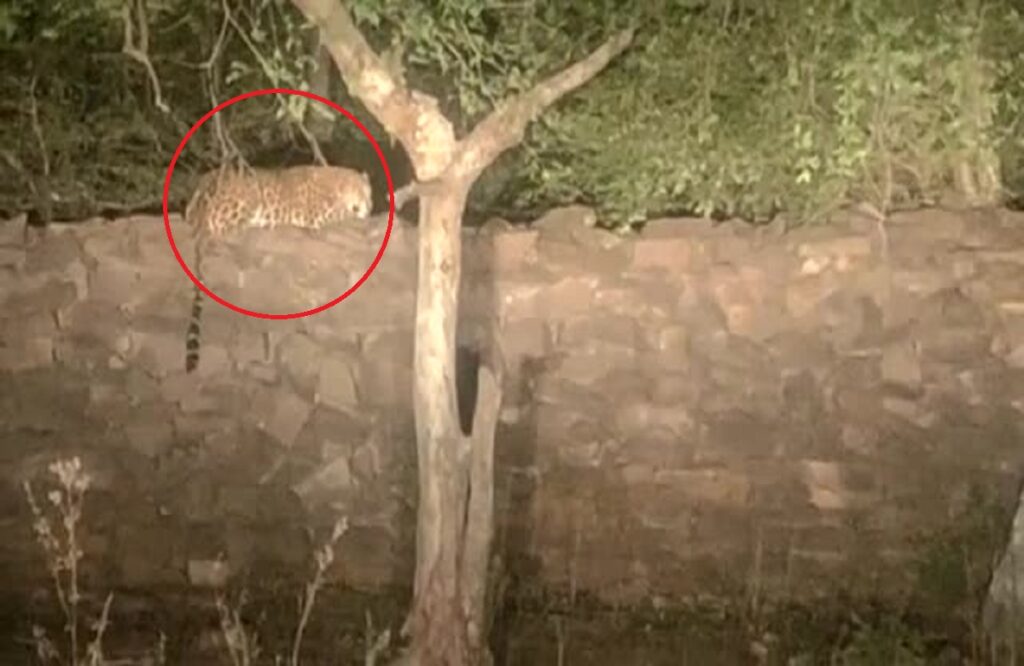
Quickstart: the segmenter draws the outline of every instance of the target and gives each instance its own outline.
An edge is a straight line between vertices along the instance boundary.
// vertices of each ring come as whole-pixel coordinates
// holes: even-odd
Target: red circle
[[[252,91],[237,96],[220,104],[203,116],[186,134],[180,143],[170,161],[165,180],[163,196],[163,214],[166,232],[173,254],[192,282],[210,298],[233,311],[257,318],[279,320],[301,318],[322,312],[338,304],[357,290],[369,277],[377,267],[386,249],[392,228],[395,211],[394,189],[389,167],[380,147],[372,135],[361,122],[345,109],[331,101],[310,92],[284,88],[272,88]],[[334,300],[312,309],[300,312],[281,314],[262,313],[245,309],[223,299],[206,287],[189,269],[176,245],[171,232],[168,209],[168,199],[171,180],[176,163],[186,144],[200,127],[218,112],[231,105],[248,98],[279,93],[297,95],[318,101],[329,106],[346,117],[360,129],[374,148],[381,162],[387,182],[389,194],[389,213],[387,227],[380,249],[370,266],[355,284]]]

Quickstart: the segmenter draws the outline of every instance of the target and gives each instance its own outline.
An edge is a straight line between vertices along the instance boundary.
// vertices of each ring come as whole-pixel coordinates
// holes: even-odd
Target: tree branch
[[[399,141],[408,153],[419,181],[431,180],[439,176],[450,164],[456,145],[453,128],[438,108],[436,100],[428,95],[408,89],[398,77],[394,76],[383,60],[374,52],[354,23],[345,5],[337,0],[292,0],[302,13],[321,30],[324,44],[331,54],[350,92],[362,102],[388,133]]]
[[[161,87],[159,78],[149,57],[149,34],[145,0],[137,0],[133,2],[127,2],[123,5],[121,15],[123,26],[123,40],[122,52],[143,66],[149,78],[153,90],[154,104],[159,110],[165,113],[170,113],[170,109],[162,97]],[[136,19],[138,23],[138,41],[135,37]],[[133,6],[135,10],[135,18],[132,12]]]
[[[469,447],[469,497],[466,509],[466,523],[463,534],[463,550],[460,575],[462,584],[461,591],[466,618],[471,622],[468,632],[473,649],[482,649],[486,642],[487,627],[481,625],[487,614],[488,570],[493,533],[494,463],[494,441],[501,406],[503,370],[500,365],[495,368],[480,366],[478,373],[478,393],[472,432],[467,443]]]
[[[460,177],[472,181],[504,152],[522,142],[527,126],[553,103],[591,80],[632,43],[635,30],[629,29],[612,36],[587,57],[564,70],[535,85],[532,89],[499,104],[497,108],[476,126],[469,136],[460,142],[457,161],[453,167]]]

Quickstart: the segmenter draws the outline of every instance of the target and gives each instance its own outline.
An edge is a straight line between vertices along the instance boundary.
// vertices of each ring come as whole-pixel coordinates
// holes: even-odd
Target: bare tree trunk
[[[418,290],[415,334],[414,391],[419,479],[419,518],[417,532],[417,562],[414,589],[414,606],[410,615],[412,634],[423,638],[415,646],[424,653],[416,655],[421,664],[469,664],[465,610],[461,606],[460,544],[462,537],[466,487],[466,453],[458,417],[454,369],[457,299],[461,259],[460,222],[468,189],[458,182],[441,184],[435,192],[421,199]]]
[[[292,0],[308,19],[320,26],[324,41],[349,89],[408,152],[418,180],[431,185],[420,193],[419,266],[415,332],[414,395],[419,482],[416,567],[413,604],[405,627],[412,635],[412,646],[400,663],[421,666],[466,666],[490,663],[485,634],[488,568],[493,527],[493,460],[494,436],[500,405],[503,361],[495,338],[479,371],[478,392],[471,435],[462,435],[455,380],[457,304],[461,266],[461,221],[469,190],[481,172],[506,150],[521,142],[528,124],[554,102],[591,79],[632,42],[631,29],[614,36],[581,61],[553,75],[522,94],[504,101],[465,138],[457,141],[452,126],[431,96],[407,89],[366,42],[343,3],[333,0]]]

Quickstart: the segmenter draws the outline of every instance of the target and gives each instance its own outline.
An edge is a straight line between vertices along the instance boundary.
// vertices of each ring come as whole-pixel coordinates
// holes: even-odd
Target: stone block
[[[920,390],[922,383],[922,372],[921,363],[914,345],[909,342],[894,342],[887,345],[883,351],[881,361],[881,371],[883,380],[889,384],[902,387],[914,392]]]
[[[139,244],[135,226],[131,221],[126,218],[121,220],[96,222],[85,225],[81,225],[75,229],[75,234],[80,240],[84,253],[87,257],[100,263],[111,258],[137,260]]]
[[[22,371],[48,367],[54,364],[55,348],[53,339],[45,336],[34,336],[32,337],[22,337],[9,342],[0,338],[0,371]]]
[[[540,319],[529,318],[510,321],[501,328],[501,346],[508,359],[539,358],[550,352],[552,335],[546,322]]]
[[[633,259],[631,268],[635,271],[661,271],[673,276],[686,272],[696,270],[708,264],[706,258],[702,256],[703,248],[689,237],[665,238],[649,238],[646,234],[633,242]]]
[[[132,450],[150,459],[155,459],[169,448],[174,441],[173,421],[169,418],[163,419],[156,414],[146,414],[142,419],[137,416],[123,425],[125,436]]]
[[[198,365],[194,372],[201,378],[211,378],[220,377],[231,370],[233,364],[227,346],[203,341],[200,348]],[[181,361],[176,368],[172,366],[169,371],[174,372],[179,369],[184,370],[184,350],[181,355]],[[185,344],[181,344],[182,350]]]
[[[675,312],[678,302],[678,288],[669,284],[633,283],[618,287],[597,287],[591,298],[591,313],[596,309],[606,309],[615,314],[658,324],[658,320],[667,319]]]
[[[158,378],[184,371],[185,367],[185,336],[180,334],[153,332],[135,331],[131,336],[133,342],[131,355],[133,362],[137,362],[145,371]],[[200,365],[203,361],[201,356]],[[200,353],[205,353],[205,349]]]
[[[630,485],[628,490],[629,504],[638,524],[644,528],[670,531],[677,540],[685,542],[692,533],[693,523],[695,516],[695,505],[692,497],[680,488],[653,483]]]
[[[415,296],[412,290],[389,288],[373,275],[364,285],[340,303],[330,309],[316,315],[317,323],[321,323],[337,328],[341,327],[350,331],[362,331],[383,328],[411,328],[414,322],[415,308]]]
[[[166,527],[148,526],[128,523],[119,530],[117,561],[120,569],[120,578],[123,584],[130,587],[146,587],[156,585],[176,585],[182,583],[181,567],[176,565],[175,531]]]
[[[502,311],[511,319],[539,318],[548,321],[561,319],[589,312],[593,309],[594,291],[597,286],[597,279],[573,277],[559,280],[552,284],[536,283],[521,285],[504,285],[500,292]]]
[[[230,338],[228,352],[235,367],[244,368],[250,365],[265,363],[271,361],[271,351],[268,344],[268,333],[264,330],[257,330],[257,326],[235,329]]]
[[[659,370],[668,371],[687,371],[691,365],[690,328],[683,325],[667,324],[663,326],[653,327],[639,331],[645,340],[645,347],[650,350],[642,353],[641,357],[650,374],[657,375]]]
[[[219,559],[189,559],[187,565],[187,576],[188,582],[192,587],[210,589],[224,589],[230,580],[231,568],[226,561]]]
[[[576,271],[596,272],[603,274],[618,274],[626,271],[632,264],[632,245],[619,236],[604,230],[594,229],[575,233],[568,237],[564,237],[560,234],[552,235],[542,232],[537,242],[538,263],[554,270],[572,269]]]
[[[988,356],[992,341],[992,334],[973,326],[950,326],[939,328],[919,328],[914,334],[921,356],[926,359],[969,365],[969,364],[983,362]]]
[[[596,388],[616,367],[623,367],[619,364],[629,364],[636,357],[635,350],[615,347],[605,347],[600,349],[566,354],[562,355],[556,365],[556,371],[559,378],[565,381],[577,384],[585,388]]]
[[[351,362],[341,358],[328,357],[322,362],[318,376],[316,395],[316,402],[341,410],[349,410],[355,408],[359,401],[353,369]]]
[[[312,395],[315,390],[320,371],[320,367],[323,357],[329,353],[309,335],[299,332],[288,334],[277,346],[277,357],[283,371],[296,386],[303,392]]]
[[[625,439],[615,457],[617,461],[624,465],[622,472],[627,485],[631,486],[643,483],[653,483],[656,472],[662,469],[676,469],[684,467],[692,463],[693,447],[690,442],[680,437],[665,427],[652,427]]]
[[[743,472],[723,467],[668,470],[660,470],[655,476],[657,487],[668,493],[677,493],[688,498],[693,505],[704,505],[740,507],[746,507],[749,503],[751,495],[751,484],[747,475]]]
[[[4,314],[9,317],[18,317],[27,316],[39,313],[52,313],[72,305],[78,300],[78,291],[74,282],[56,278],[38,282],[34,287],[26,285],[24,290],[11,291],[0,305],[3,309]]]
[[[654,404],[668,406],[682,406],[695,404],[699,394],[699,386],[692,376],[684,372],[676,372],[666,369],[665,371],[659,372],[652,382],[651,391],[651,398]],[[659,367],[660,357],[650,365],[653,369]]]
[[[811,505],[822,511],[841,511],[868,507],[880,502],[882,498],[879,491],[869,486],[858,488],[855,482],[857,476],[856,469],[834,461],[816,460],[805,460],[800,462],[800,472]]]
[[[812,316],[826,299],[836,293],[841,287],[836,279],[828,275],[805,277],[791,281],[786,288],[785,299],[787,312],[793,318],[798,320]]]
[[[115,307],[136,302],[144,292],[151,290],[165,291],[166,285],[161,281],[148,279],[142,266],[137,263],[110,256],[98,260],[97,265],[92,274],[90,282],[90,296],[102,304],[110,304]]]
[[[612,402],[616,405],[614,409],[614,421],[617,431],[627,435],[634,435],[652,428],[663,428],[677,437],[692,434],[695,424],[695,420],[688,410],[680,406],[659,406],[637,396],[620,396]]]
[[[596,342],[614,346],[619,346],[629,349],[635,349],[638,342],[637,324],[635,319],[619,315],[579,317],[567,321],[558,327],[557,342],[560,346],[577,347],[587,347]]]
[[[337,550],[337,570],[344,573],[344,581],[359,590],[377,590],[411,578],[411,559],[403,556],[401,543],[396,540],[391,529],[383,526],[357,526],[352,527],[340,540]]]
[[[0,268],[5,269],[13,269],[18,272],[23,268],[27,260],[27,250],[23,247],[16,246],[12,247],[0,245]]]
[[[597,421],[596,415],[582,413],[574,409],[570,409],[565,406],[552,406],[537,409],[536,420],[537,435],[541,440],[557,442],[563,442],[598,443],[606,441],[611,437],[608,429]]]
[[[79,263],[82,252],[78,240],[71,234],[48,236],[45,241],[31,248],[27,255],[24,267],[26,271],[37,274],[50,273],[62,274],[73,265]]]
[[[863,263],[865,258],[869,257],[872,253],[872,242],[870,238],[862,235],[854,236],[821,239],[800,243],[797,248],[797,254],[801,262],[801,275],[816,275],[826,270],[832,270],[842,273],[850,272],[855,265]]]
[[[539,234],[537,230],[529,229],[518,229],[491,235],[484,235],[474,242],[484,247],[476,250],[489,258],[487,264],[482,268],[497,275],[521,270],[525,267],[534,264],[537,260],[537,243]]]

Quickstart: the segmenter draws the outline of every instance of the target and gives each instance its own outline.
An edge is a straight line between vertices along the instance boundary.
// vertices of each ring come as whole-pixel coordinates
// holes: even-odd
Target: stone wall
[[[806,599],[843,592],[892,600],[915,590],[931,545],[978,506],[1012,507],[1021,473],[1024,396],[1024,216],[1003,211],[927,212],[896,216],[883,227],[853,216],[832,226],[792,231],[680,219],[652,222],[640,235],[622,236],[587,228],[585,210],[557,210],[526,231],[495,223],[466,234],[462,341],[472,350],[486,321],[499,321],[509,369],[497,442],[500,547],[520,580],[551,589],[589,592],[609,601],[755,594],[778,599]],[[325,527],[341,512],[351,521],[332,574],[353,586],[371,589],[411,582],[415,491],[411,369],[416,230],[397,224],[380,267],[359,291],[327,312],[301,319],[271,320],[243,316],[208,301],[205,308],[200,369],[184,374],[184,343],[193,289],[168,247],[161,220],[143,218],[56,227],[28,241],[19,223],[0,225],[0,520],[9,536],[0,543],[0,587],[15,590],[44,579],[20,486],[58,456],[79,454],[95,481],[87,500],[87,570],[94,581],[125,587],[186,587],[221,552],[233,571],[306,571],[309,526]],[[205,259],[207,284],[225,299],[255,311],[289,312],[325,303],[352,286],[377,251],[379,234],[354,230],[316,236],[278,229],[227,241]],[[173,220],[184,258],[193,256],[180,224]]]

